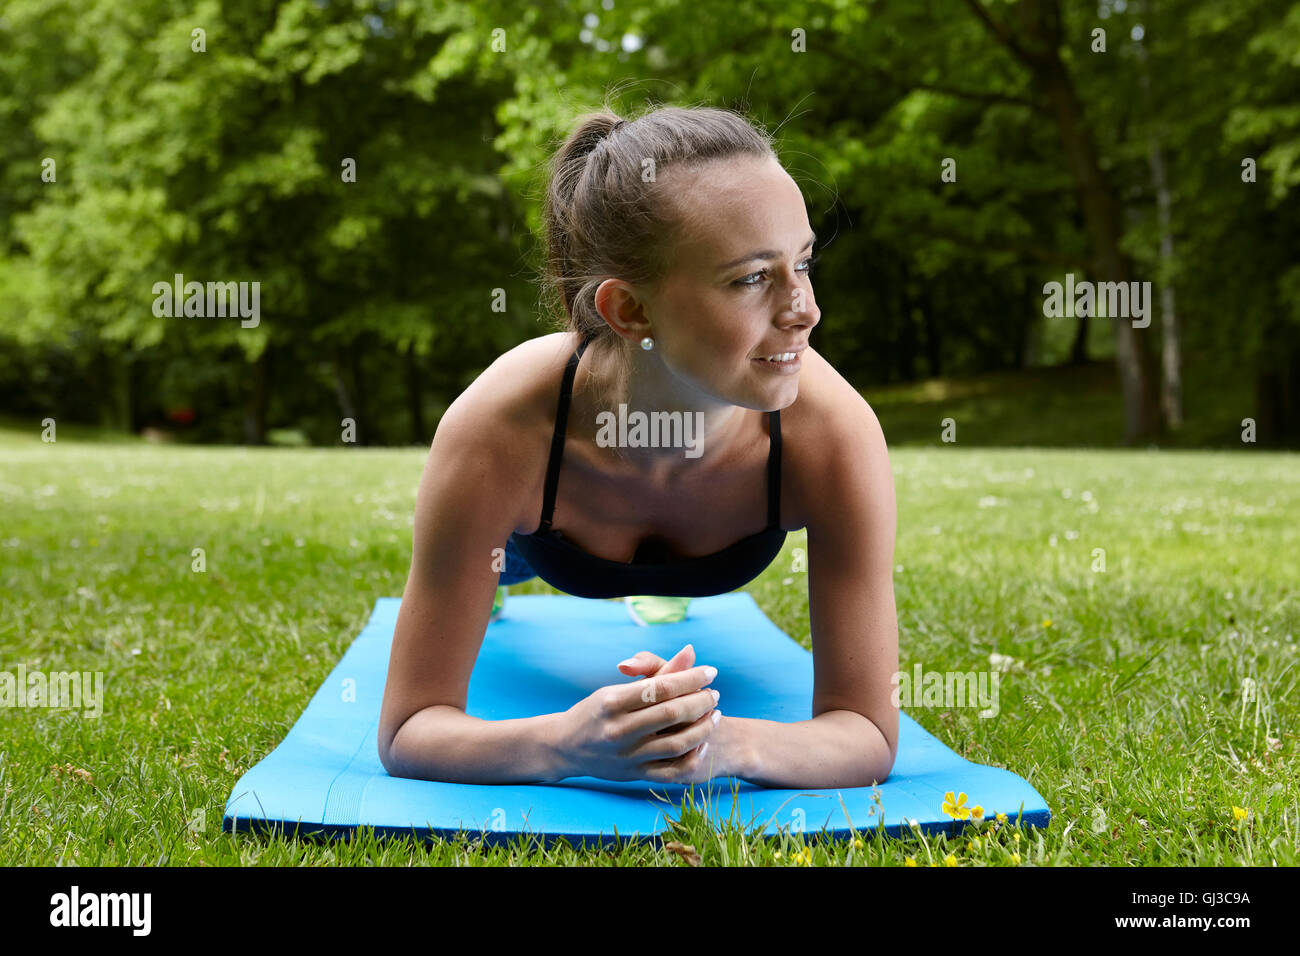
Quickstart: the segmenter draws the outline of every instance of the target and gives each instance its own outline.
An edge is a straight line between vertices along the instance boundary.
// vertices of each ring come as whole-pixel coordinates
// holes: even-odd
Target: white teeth
[[[768,361],[779,362],[790,361],[795,357],[796,353],[792,352],[788,352],[766,357],[762,360]]]

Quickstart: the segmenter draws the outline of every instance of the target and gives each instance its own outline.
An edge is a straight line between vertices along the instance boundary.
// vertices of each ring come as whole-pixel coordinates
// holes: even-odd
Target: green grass
[[[1229,453],[975,449],[958,445],[892,450],[900,514],[895,576],[903,669],[988,670],[991,652],[1024,663],[1001,680],[999,716],[981,721],[972,709],[908,709],[910,715],[962,756],[1020,773],[1045,797],[1053,813],[1050,829],[1014,835],[1009,823],[975,845],[970,835],[896,840],[865,833],[860,846],[828,843],[814,833],[761,839],[737,820],[715,833],[699,809],[685,808],[679,835],[709,865],[939,864],[950,854],[961,865],[1052,865],[1293,865],[1298,862],[1297,694],[1300,471],[1294,456],[1252,450]],[[46,709],[0,710],[0,863],[8,865],[443,864],[688,864],[668,850],[642,845],[615,851],[479,846],[473,837],[424,845],[411,839],[328,843],[221,833],[222,808],[239,775],[276,747],[366,620],[377,596],[401,595],[408,566],[412,509],[424,451],[201,448],[76,443],[61,433],[57,444],[0,432],[0,669],[99,670],[106,676],[103,717]],[[767,615],[809,648],[806,579],[792,568],[793,548],[807,546],[802,532],[749,589]],[[206,573],[191,571],[193,548],[205,548]],[[1245,679],[1254,680],[1258,697],[1243,705]],[[549,591],[536,579],[511,593]],[[1105,572],[1093,571],[1097,548],[1105,550]],[[1249,819],[1233,821],[1233,805],[1250,809]]]

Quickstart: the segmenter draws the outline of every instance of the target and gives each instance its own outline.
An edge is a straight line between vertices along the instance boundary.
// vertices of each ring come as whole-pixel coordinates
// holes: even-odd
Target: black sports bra
[[[762,530],[710,555],[671,561],[662,542],[652,538],[641,541],[630,564],[595,556],[577,547],[551,526],[573,382],[579,360],[591,338],[587,336],[572,355],[565,370],[549,458],[540,528],[532,534],[511,533],[511,541],[539,577],[557,589],[579,597],[604,598],[634,595],[697,597],[724,593],[740,587],[757,577],[779,553],[788,533],[780,528],[780,410],[769,413],[770,448],[768,462],[768,526]]]

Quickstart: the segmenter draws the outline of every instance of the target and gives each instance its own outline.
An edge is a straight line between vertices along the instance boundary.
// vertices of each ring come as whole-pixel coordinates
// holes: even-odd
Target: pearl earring
[[[641,340],[641,345],[642,349],[648,351],[653,349],[654,345],[654,338],[647,336]]]

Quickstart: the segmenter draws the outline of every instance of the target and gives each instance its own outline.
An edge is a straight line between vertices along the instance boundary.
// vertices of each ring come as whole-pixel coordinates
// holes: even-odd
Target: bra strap
[[[780,528],[781,470],[781,448],[780,409],[769,413],[770,446],[768,464],[768,529]]]
[[[576,370],[581,357],[593,336],[587,335],[569,359],[565,371],[557,411],[545,483],[542,513],[539,531],[550,531],[558,484],[559,470],[567,427],[567,418]]]

